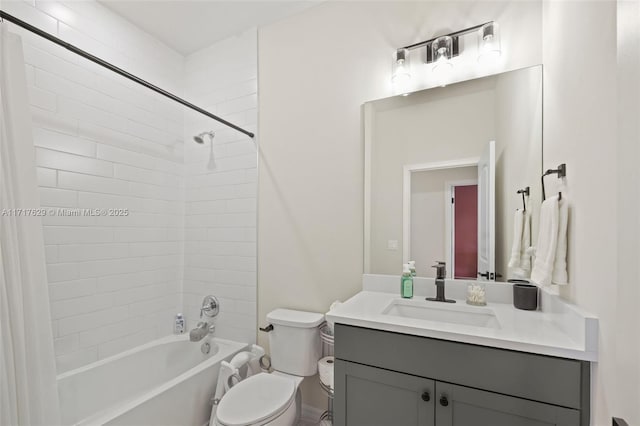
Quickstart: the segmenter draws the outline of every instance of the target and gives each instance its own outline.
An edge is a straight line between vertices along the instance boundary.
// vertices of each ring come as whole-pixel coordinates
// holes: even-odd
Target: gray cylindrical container
[[[529,283],[528,281],[524,280],[508,280],[508,282],[513,284],[513,303],[515,308],[523,310],[537,310],[538,306],[538,287]]]

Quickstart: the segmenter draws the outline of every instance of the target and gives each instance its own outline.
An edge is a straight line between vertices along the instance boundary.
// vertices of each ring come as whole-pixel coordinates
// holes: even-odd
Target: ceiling
[[[271,23],[317,4],[319,0],[293,1],[236,1],[200,0],[98,0],[105,6],[183,55],[191,54],[218,41],[237,34],[252,27],[261,26]]]

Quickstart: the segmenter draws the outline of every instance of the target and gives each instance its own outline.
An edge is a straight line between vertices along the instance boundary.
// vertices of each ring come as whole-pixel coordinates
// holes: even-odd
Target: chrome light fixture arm
[[[453,49],[452,56],[457,56],[459,53],[459,45],[458,41],[459,37],[470,33],[480,29],[486,25],[495,23],[495,21],[490,21],[480,24],[447,34],[440,35],[427,40],[408,45],[399,49],[404,49],[411,50],[416,49],[422,47],[427,47],[427,63],[431,63],[434,59],[431,55],[431,51],[430,47],[433,42],[442,37],[447,36],[453,38]]]

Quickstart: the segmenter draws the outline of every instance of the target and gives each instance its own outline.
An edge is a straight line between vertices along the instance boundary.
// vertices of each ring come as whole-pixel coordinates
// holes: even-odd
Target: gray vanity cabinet
[[[437,404],[435,424],[439,426],[478,426],[482,425],[491,426],[572,426],[580,424],[580,415],[579,411],[493,393],[461,386],[438,382],[436,386]]]
[[[348,401],[345,423],[351,425],[386,426],[390,425],[399,426],[434,426],[434,403],[433,396],[435,388],[435,381],[410,375],[337,360],[335,366],[335,371],[345,382],[345,386],[340,387],[342,393],[341,400]]]
[[[336,324],[335,330],[334,413],[334,426],[589,426],[589,363],[587,362],[513,351]]]

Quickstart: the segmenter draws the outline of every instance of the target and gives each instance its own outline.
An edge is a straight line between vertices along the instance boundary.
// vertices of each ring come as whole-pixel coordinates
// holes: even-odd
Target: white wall
[[[333,300],[348,298],[360,289],[363,266],[363,156],[360,107],[363,102],[391,95],[390,78],[392,53],[397,47],[426,39],[447,29],[454,30],[493,19],[501,23],[505,61],[498,69],[514,69],[541,63],[541,2],[326,2],[297,15],[259,30],[260,142],[258,244],[258,322],[263,323],[268,312],[277,306],[325,312]],[[302,389],[306,401],[320,408],[326,403],[313,380]],[[266,336],[260,334],[259,342],[266,345]]]
[[[89,208],[129,208],[128,217],[43,217],[46,254],[58,371],[64,371],[113,354],[171,332],[171,320],[177,308],[182,273],[183,181],[182,112],[177,106],[34,35],[15,29],[23,36],[26,66],[35,128],[34,133],[42,207]],[[180,92],[182,57],[95,2],[38,2],[34,4],[25,2],[2,2],[6,11],[170,90]]]
[[[256,142],[243,134],[223,126],[203,116],[188,112],[185,117],[186,211],[185,228],[184,307],[189,326],[195,326],[204,295],[213,294],[220,299],[221,311],[217,320],[217,336],[247,342],[256,342],[256,209],[257,153]],[[185,65],[185,96],[198,105],[244,128],[255,131],[257,124],[257,30],[251,29],[188,56]],[[208,169],[210,144],[199,145],[192,141],[192,136],[213,129],[216,133],[214,144],[215,168]]]
[[[619,372],[617,386],[619,392],[614,414],[624,418],[631,424],[640,424],[640,372],[640,312],[636,302],[640,297],[640,185],[640,173],[638,169],[640,158],[640,83],[640,4],[636,1],[618,1],[617,6],[617,83],[618,165],[617,169],[618,205],[617,217],[618,225],[618,282],[616,336],[616,362]]]

